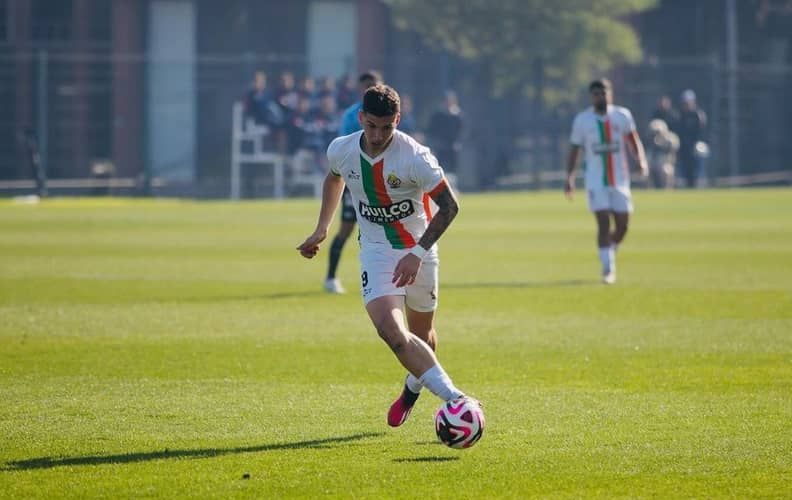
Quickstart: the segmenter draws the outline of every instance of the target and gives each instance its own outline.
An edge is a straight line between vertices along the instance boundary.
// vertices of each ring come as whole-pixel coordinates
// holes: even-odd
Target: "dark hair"
[[[589,86],[589,92],[590,92],[596,89],[600,89],[606,91],[612,90],[612,86],[611,81],[605,78],[601,78],[591,82]]]
[[[358,78],[358,83],[361,84],[365,83],[370,82],[370,86],[379,84],[383,81],[382,76],[378,71],[374,70],[370,70],[360,74]]]
[[[390,116],[394,115],[400,111],[400,98],[398,93],[392,88],[384,84],[378,84],[371,87],[365,92],[362,102],[362,111],[378,117]]]

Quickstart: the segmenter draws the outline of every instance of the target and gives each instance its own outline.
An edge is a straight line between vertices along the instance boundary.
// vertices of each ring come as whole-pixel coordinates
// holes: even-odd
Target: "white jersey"
[[[585,182],[586,189],[596,189],[604,187],[613,187],[623,189],[629,189],[630,182],[629,167],[625,145],[626,136],[637,129],[630,111],[626,108],[609,104],[606,115],[598,115],[591,106],[577,115],[574,120],[570,140],[572,144],[579,146],[583,149]]]
[[[360,229],[361,246],[372,244],[382,244],[397,249],[405,249],[415,246],[427,227],[429,218],[429,193],[445,185],[443,170],[428,148],[422,145],[406,134],[396,130],[388,147],[375,158],[371,158],[362,150],[360,143],[363,131],[337,138],[329,145],[327,153],[330,172],[343,178],[353,199]]]

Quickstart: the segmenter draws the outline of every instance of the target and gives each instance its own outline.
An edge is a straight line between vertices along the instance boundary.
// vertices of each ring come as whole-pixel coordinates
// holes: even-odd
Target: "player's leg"
[[[416,375],[408,373],[405,379],[404,386],[400,395],[392,404],[388,410],[387,421],[390,426],[397,427],[406,421],[421,392],[423,385]],[[408,306],[406,310],[407,322],[409,330],[422,340],[434,351],[436,351],[437,339],[433,324],[434,311],[422,312],[413,310]]]
[[[434,327],[434,316],[437,305],[438,277],[438,270],[439,264],[436,254],[432,253],[425,259],[413,284],[406,287],[405,302],[406,306],[405,310],[408,328],[414,334],[429,345],[432,350],[436,352],[437,336]],[[417,377],[408,373],[401,393],[391,406],[388,412],[388,423],[392,426],[399,426],[406,420],[422,389],[423,385]]]
[[[434,311],[423,312],[414,310],[408,306],[406,308],[406,317],[409,330],[429,345],[435,352],[437,348],[437,335],[433,323],[434,315]]]
[[[598,253],[602,269],[602,279],[607,285],[613,282],[615,274],[615,259],[614,250],[611,244],[611,234],[610,230],[611,210],[597,210],[594,213],[597,224],[597,239]]]
[[[613,216],[615,225],[615,229],[611,235],[611,241],[612,245],[617,246],[623,241],[628,230],[629,220],[629,212],[613,212]]]
[[[613,256],[611,245],[610,225],[611,213],[611,205],[610,188],[606,187],[602,187],[594,189],[587,189],[589,210],[593,213],[597,226],[597,242],[598,254],[602,270],[602,278],[604,282],[608,283],[611,272]]]
[[[616,260],[618,247],[624,239],[628,230],[630,214],[633,210],[631,193],[629,189],[612,189],[610,195],[610,200],[611,212],[614,224],[614,231],[610,234],[611,248],[611,271],[609,279],[606,283],[611,283],[615,282],[616,276]]]
[[[346,242],[352,233],[355,227],[356,219],[355,211],[348,190],[345,190],[342,200],[341,224],[338,232],[334,238],[331,245],[329,255],[328,269],[324,286],[325,290],[331,293],[344,293],[345,291],[339,280],[336,277],[336,273],[343,249]]]
[[[464,394],[454,386],[450,378],[442,368],[429,345],[414,334],[409,331],[405,323],[403,310],[405,297],[397,295],[386,295],[374,299],[366,304],[366,309],[379,335],[388,345],[402,365],[435,395],[446,401],[460,397]]]

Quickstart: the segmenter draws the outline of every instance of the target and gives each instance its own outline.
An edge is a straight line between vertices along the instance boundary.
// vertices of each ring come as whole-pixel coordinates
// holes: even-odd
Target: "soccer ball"
[[[481,437],[485,426],[485,419],[482,408],[477,400],[465,396],[442,404],[435,414],[435,427],[438,438],[446,445],[452,448],[459,449],[472,447]]]

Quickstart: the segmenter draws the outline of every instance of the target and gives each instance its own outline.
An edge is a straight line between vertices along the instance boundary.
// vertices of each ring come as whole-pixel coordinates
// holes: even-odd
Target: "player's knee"
[[[389,321],[377,325],[377,332],[381,339],[389,346],[391,350],[397,353],[404,350],[408,341],[407,336],[403,330],[395,322]]]

